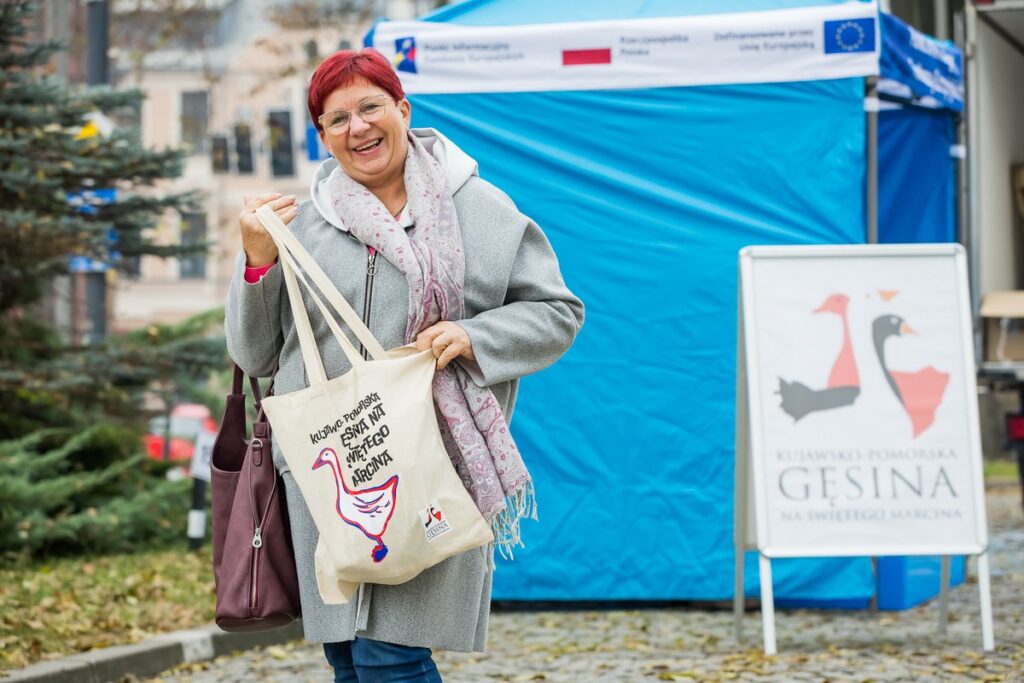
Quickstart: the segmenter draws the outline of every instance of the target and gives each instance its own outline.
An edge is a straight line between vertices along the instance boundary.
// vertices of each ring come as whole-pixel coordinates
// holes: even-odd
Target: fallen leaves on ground
[[[197,553],[182,550],[168,550],[102,557],[60,559],[21,568],[0,569],[0,602],[4,607],[0,622],[0,670],[22,667],[40,660],[63,656],[99,647],[137,642],[151,635],[211,622],[214,615],[214,590],[211,549],[207,547]]]

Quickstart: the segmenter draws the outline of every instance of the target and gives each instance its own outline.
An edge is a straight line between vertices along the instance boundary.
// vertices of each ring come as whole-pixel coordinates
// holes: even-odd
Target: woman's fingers
[[[462,356],[472,360],[474,356],[471,341],[463,328],[457,324],[449,321],[443,321],[421,331],[417,337],[416,343],[417,349],[421,351],[430,349],[437,360],[437,369],[442,370],[455,358]]]
[[[292,221],[297,216],[298,210],[298,204],[292,204],[275,210],[275,212],[282,221],[286,225]]]
[[[416,344],[417,350],[422,351],[432,348],[433,341],[438,336],[443,333],[443,329],[438,323],[423,330],[417,335]]]
[[[286,225],[294,219],[298,211],[297,199],[294,195],[281,196],[280,192],[256,196],[250,195],[244,195],[245,206],[240,219],[244,231],[260,233],[264,232],[263,227],[255,217],[254,212],[263,205],[268,205]]]
[[[269,205],[286,225],[296,217],[298,208],[294,195],[283,196],[279,193],[266,193],[259,195],[243,195],[244,207],[239,218],[242,236],[242,245],[246,255],[246,265],[251,266],[260,266],[272,262],[277,258],[278,252],[273,240],[255,215],[255,211],[263,205]]]
[[[279,211],[279,210],[290,206],[297,205],[295,195],[288,195],[286,196],[281,196],[268,202],[270,207],[275,211]]]
[[[282,197],[281,193],[275,193],[266,193],[259,195],[243,195],[244,211],[254,212],[258,208],[269,201],[271,201]]]
[[[440,338],[446,343],[438,356],[435,346],[435,355],[437,358],[436,369],[443,370],[453,360],[458,357],[463,355],[468,347],[462,340],[454,339],[449,342],[443,334]]]
[[[253,214],[259,207],[268,202],[279,201],[283,198],[280,193],[269,193],[261,195],[243,195],[244,206],[239,218],[244,228],[255,229],[258,223]]]
[[[249,195],[244,195],[245,206],[239,218],[244,231],[260,233],[264,232],[262,226],[254,215],[255,210],[266,204],[287,224],[297,215],[298,207],[295,195],[282,196],[279,192],[257,196]]]

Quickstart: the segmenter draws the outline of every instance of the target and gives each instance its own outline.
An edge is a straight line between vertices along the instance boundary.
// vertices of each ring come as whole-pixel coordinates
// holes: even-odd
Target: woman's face
[[[325,124],[321,139],[348,176],[369,188],[380,186],[397,176],[401,176],[408,149],[407,133],[411,109],[409,102],[405,98],[396,104],[385,91],[365,80],[359,79],[347,86],[336,90],[329,95],[324,102],[323,110],[325,114],[339,110],[348,111],[350,115],[347,129],[337,134],[330,131]],[[384,100],[384,112],[369,123],[358,115],[359,108],[367,99],[379,98]]]

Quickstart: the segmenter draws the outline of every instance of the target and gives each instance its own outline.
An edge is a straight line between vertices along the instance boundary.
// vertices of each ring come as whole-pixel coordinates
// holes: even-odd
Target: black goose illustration
[[[830,373],[827,385],[824,389],[813,389],[798,381],[786,381],[780,377],[778,393],[781,397],[781,408],[797,422],[810,413],[852,405],[860,393],[860,382],[847,321],[847,308],[850,298],[844,294],[838,293],[830,296],[814,313],[830,312],[840,316],[843,328],[843,340],[841,348]]]
[[[917,333],[899,316],[895,315],[885,315],[874,319],[872,327],[874,346],[885,377],[889,385],[911,420],[914,439],[931,426],[935,418],[935,413],[942,401],[946,387],[948,386],[950,375],[930,366],[914,372],[905,372],[890,370],[885,357],[885,343],[891,337]]]

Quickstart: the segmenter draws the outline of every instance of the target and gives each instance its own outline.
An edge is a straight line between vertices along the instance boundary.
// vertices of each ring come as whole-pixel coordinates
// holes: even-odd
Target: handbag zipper
[[[369,328],[369,321],[371,308],[374,276],[376,272],[375,261],[376,255],[376,251],[368,247],[368,253],[363,314],[362,318],[364,325]],[[369,354],[366,348],[360,343],[361,354],[365,360],[369,360]]]
[[[260,546],[257,546],[254,538],[253,549],[251,554],[250,581],[250,599],[249,603],[250,613],[252,617],[256,616],[258,593],[257,587],[258,585],[258,572],[259,564]],[[257,529],[257,537],[259,534],[259,529]]]
[[[250,506],[253,517],[254,527],[254,534],[251,542],[249,608],[251,617],[257,617],[258,597],[258,573],[260,561],[261,550],[263,546],[262,533],[262,527],[266,524],[271,500],[276,490],[276,479],[266,506],[261,516],[253,498],[252,479],[252,467],[254,463],[258,466],[263,466],[263,440],[254,434],[254,438],[250,442],[250,455],[252,459],[248,462],[249,472],[249,486]],[[258,415],[262,415],[261,407]]]

